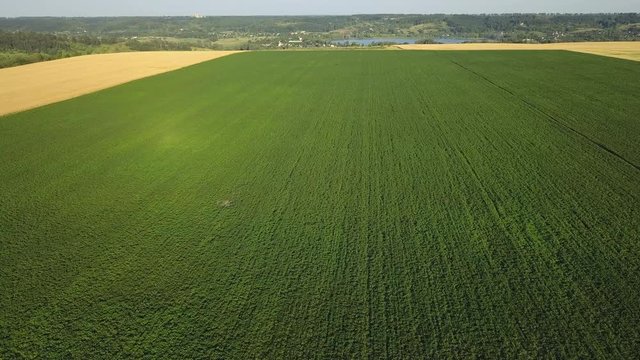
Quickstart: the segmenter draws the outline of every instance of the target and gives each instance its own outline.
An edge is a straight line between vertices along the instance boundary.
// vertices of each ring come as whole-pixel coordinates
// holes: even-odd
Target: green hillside
[[[640,63],[566,52],[464,52],[336,51],[243,53],[0,119],[0,358],[306,358],[632,358],[640,352]]]

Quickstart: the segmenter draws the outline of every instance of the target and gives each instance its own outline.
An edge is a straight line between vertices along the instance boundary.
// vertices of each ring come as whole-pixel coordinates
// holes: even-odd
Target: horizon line
[[[452,16],[459,15],[481,16],[485,15],[609,15],[632,14],[640,14],[640,12],[498,12],[476,13],[441,12],[437,13],[376,13],[324,14],[256,14],[248,15],[226,14],[222,15],[204,14],[196,12],[188,14],[158,15],[28,15],[6,16],[0,16],[0,18],[10,19],[29,18],[119,18],[134,17],[138,18],[143,17],[151,18],[164,17],[193,17],[196,15],[204,17],[304,17],[353,16],[395,15],[404,16],[421,16],[448,15]]]

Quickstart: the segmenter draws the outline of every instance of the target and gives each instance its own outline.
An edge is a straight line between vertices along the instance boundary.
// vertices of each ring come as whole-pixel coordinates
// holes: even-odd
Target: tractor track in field
[[[558,125],[562,128],[571,132],[581,137],[597,147],[616,157],[620,160],[636,169],[636,170],[640,171],[640,166],[633,163],[612,149],[593,139],[583,133],[568,125],[553,115],[534,104],[505,87],[493,81],[489,78],[457,62],[453,60],[449,60],[454,64],[466,71],[471,73],[514,97],[523,103],[529,108],[536,112],[541,114],[552,122]]]

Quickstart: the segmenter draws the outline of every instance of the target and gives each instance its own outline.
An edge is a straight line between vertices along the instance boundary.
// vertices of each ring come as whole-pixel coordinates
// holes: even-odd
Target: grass
[[[225,50],[230,49],[238,49],[242,47],[247,45],[253,39],[249,37],[235,37],[233,38],[226,38],[218,39],[215,43],[215,45],[217,45],[221,47],[221,48]],[[276,43],[277,45],[277,40]]]
[[[0,357],[339,358],[463,358],[632,358],[640,351],[640,122],[640,67],[638,63],[570,52],[271,52],[239,54],[0,119]]]

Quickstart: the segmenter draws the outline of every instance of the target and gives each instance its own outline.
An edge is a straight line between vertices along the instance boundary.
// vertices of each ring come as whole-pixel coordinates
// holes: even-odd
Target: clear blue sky
[[[101,1],[83,0],[0,0],[0,17],[31,16],[110,16],[133,15],[191,15],[195,13],[206,15],[283,15],[316,14],[412,13],[499,13],[522,12],[640,12],[640,0],[477,0],[312,0],[148,0],[105,0]]]

